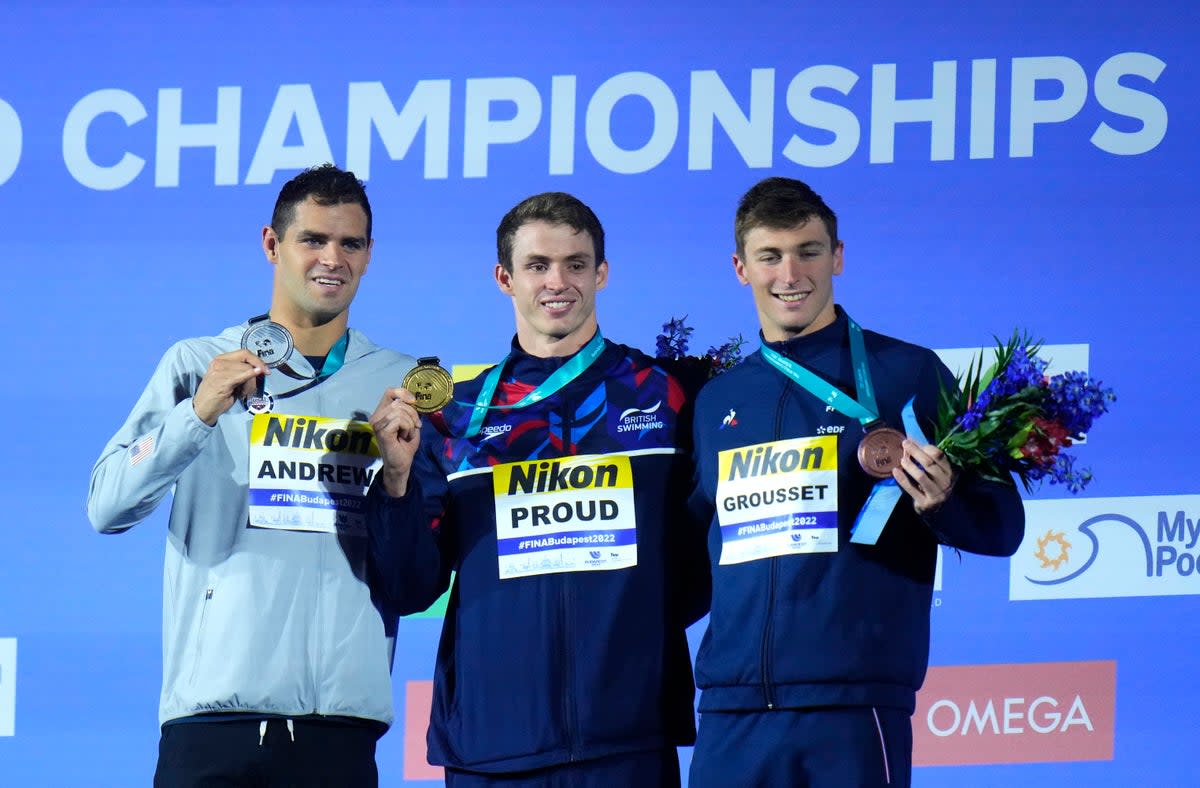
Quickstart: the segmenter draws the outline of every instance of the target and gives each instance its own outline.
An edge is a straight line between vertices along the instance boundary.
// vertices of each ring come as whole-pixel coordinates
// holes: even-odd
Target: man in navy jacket
[[[845,788],[910,785],[912,737],[910,718],[928,663],[931,597],[938,543],[986,555],[1010,556],[1022,541],[1023,507],[1014,486],[988,482],[953,467],[938,449],[912,437],[931,430],[941,385],[953,385],[953,376],[930,350],[862,329],[833,299],[833,277],[843,271],[843,251],[833,211],[806,184],[787,178],[767,178],[745,193],[736,212],[734,273],[753,293],[762,331],[762,349],[703,388],[696,405],[694,435],[698,471],[691,507],[711,522],[708,541],[713,583],[710,621],[696,660],[701,720],[690,776],[690,786],[807,786]],[[876,540],[850,536],[864,507],[878,510],[856,526],[866,532],[886,523]],[[890,488],[895,506],[884,506]]]
[[[595,295],[608,281],[603,231],[591,209],[569,194],[551,193],[533,196],[512,209],[498,225],[497,285],[513,300],[517,330],[508,358],[480,377],[455,387],[453,402],[421,422],[408,390],[390,389],[371,419],[385,463],[368,498],[368,528],[374,587],[402,612],[424,609],[444,591],[456,571],[438,652],[428,744],[430,763],[445,765],[447,786],[673,786],[681,781],[675,747],[694,741],[693,682],[684,630],[708,604],[702,525],[688,534],[685,507],[691,476],[683,392],[675,379],[640,352],[603,339],[595,313]]]

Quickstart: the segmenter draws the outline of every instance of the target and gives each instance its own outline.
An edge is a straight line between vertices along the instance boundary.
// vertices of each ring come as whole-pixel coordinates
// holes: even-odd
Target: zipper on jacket
[[[771,557],[769,561],[766,615],[766,621],[763,629],[761,662],[763,693],[764,701],[768,710],[774,709],[774,689],[772,676],[771,641],[773,630],[773,611],[777,577],[778,557]],[[783,416],[789,392],[790,383],[785,382],[777,403],[774,430],[774,441],[781,440]]]
[[[193,664],[193,668],[189,682],[194,684],[200,664],[203,651],[203,638],[207,616],[207,610],[214,593],[214,588],[208,587],[205,592],[197,631],[195,649],[195,658]]]
[[[563,640],[564,667],[563,688],[564,719],[569,747],[568,758],[571,763],[578,759],[578,725],[574,683],[575,677],[574,660],[577,650],[573,648],[572,601],[570,572],[562,580],[560,596]],[[561,417],[562,450],[563,456],[572,456],[570,445],[571,434],[569,401],[564,396]]]
[[[321,604],[324,581],[325,558],[326,552],[324,548],[326,541],[319,537],[312,540],[317,552],[317,573],[313,593],[314,600],[312,641],[314,652],[309,662],[312,671],[310,677],[312,690],[311,701],[312,705],[311,714],[321,714],[322,700],[319,696],[322,683],[318,677],[324,674],[323,665],[319,664],[324,659],[327,650],[321,647],[322,639],[322,620],[324,615]]]
[[[564,717],[566,724],[569,750],[568,758],[571,763],[578,759],[578,725],[574,683],[575,675],[574,656],[578,650],[571,647],[573,640],[573,629],[571,625],[572,599],[571,588],[569,579],[564,579],[561,596],[562,604],[563,633],[564,675]]]

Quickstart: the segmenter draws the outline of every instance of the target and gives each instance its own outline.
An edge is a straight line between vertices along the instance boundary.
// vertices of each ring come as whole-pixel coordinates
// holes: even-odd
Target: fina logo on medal
[[[1010,562],[1010,600],[1191,595],[1200,594],[1200,586],[1195,577],[1200,570],[1200,496],[1155,496],[1082,500],[1026,501],[1026,538]]]

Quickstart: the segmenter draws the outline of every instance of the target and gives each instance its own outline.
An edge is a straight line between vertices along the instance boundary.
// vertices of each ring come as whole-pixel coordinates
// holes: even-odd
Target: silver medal
[[[251,322],[241,338],[241,347],[256,355],[268,368],[275,369],[285,364],[294,350],[294,341],[289,331],[283,326],[268,319]],[[260,376],[257,381],[255,393],[245,399],[244,405],[251,414],[257,415],[272,412],[274,404],[274,399],[271,394],[265,391],[265,376]]]

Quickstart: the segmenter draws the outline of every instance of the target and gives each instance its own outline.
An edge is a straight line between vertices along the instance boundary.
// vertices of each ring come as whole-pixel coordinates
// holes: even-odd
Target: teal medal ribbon
[[[866,430],[879,421],[879,412],[869,368],[862,328],[852,319],[847,316],[853,370],[858,398],[851,397],[819,376],[764,344],[760,345],[760,353],[768,363],[798,385],[840,413],[859,421]],[[862,544],[875,544],[903,491],[893,478],[884,478],[876,483],[851,529],[851,542]],[[909,438],[926,443],[917,424],[910,399],[903,415],[905,430]]]
[[[331,376],[343,367],[348,346],[348,342],[349,334],[347,330],[331,348],[326,357],[321,369],[317,371],[316,380],[322,380]]]
[[[488,410],[504,410],[524,408],[552,396],[588,369],[599,357],[605,349],[605,343],[598,329],[593,338],[581,349],[533,390],[516,403],[494,406],[491,403],[505,367],[512,356],[511,352],[489,372],[474,404],[469,424],[463,437],[470,438],[478,434],[482,428]]]
[[[847,318],[850,330],[851,356],[859,400],[854,399],[815,374],[764,344],[760,345],[760,352],[768,363],[804,389],[842,414],[858,420],[865,427],[879,419],[878,410],[870,375],[861,328],[853,319]]]
[[[295,350],[290,332],[283,326],[270,320],[268,313],[250,319],[242,341],[242,347],[256,353],[272,369],[276,369],[291,378],[309,382],[287,392],[276,395],[280,399],[293,396],[309,389],[336,373],[344,364],[348,347],[349,331],[345,332],[329,350],[321,367],[314,375],[302,375],[294,371],[287,362]],[[258,378],[256,393],[247,399],[246,406],[252,414],[271,412],[276,396],[267,392],[265,376]],[[257,343],[263,339],[270,340],[265,346]]]
[[[293,371],[286,363],[279,369],[290,377],[309,381],[307,383],[284,393],[275,396],[280,399],[291,397],[309,389],[336,373],[343,367],[348,346],[348,330],[330,349],[321,368],[315,376],[301,376]]]

